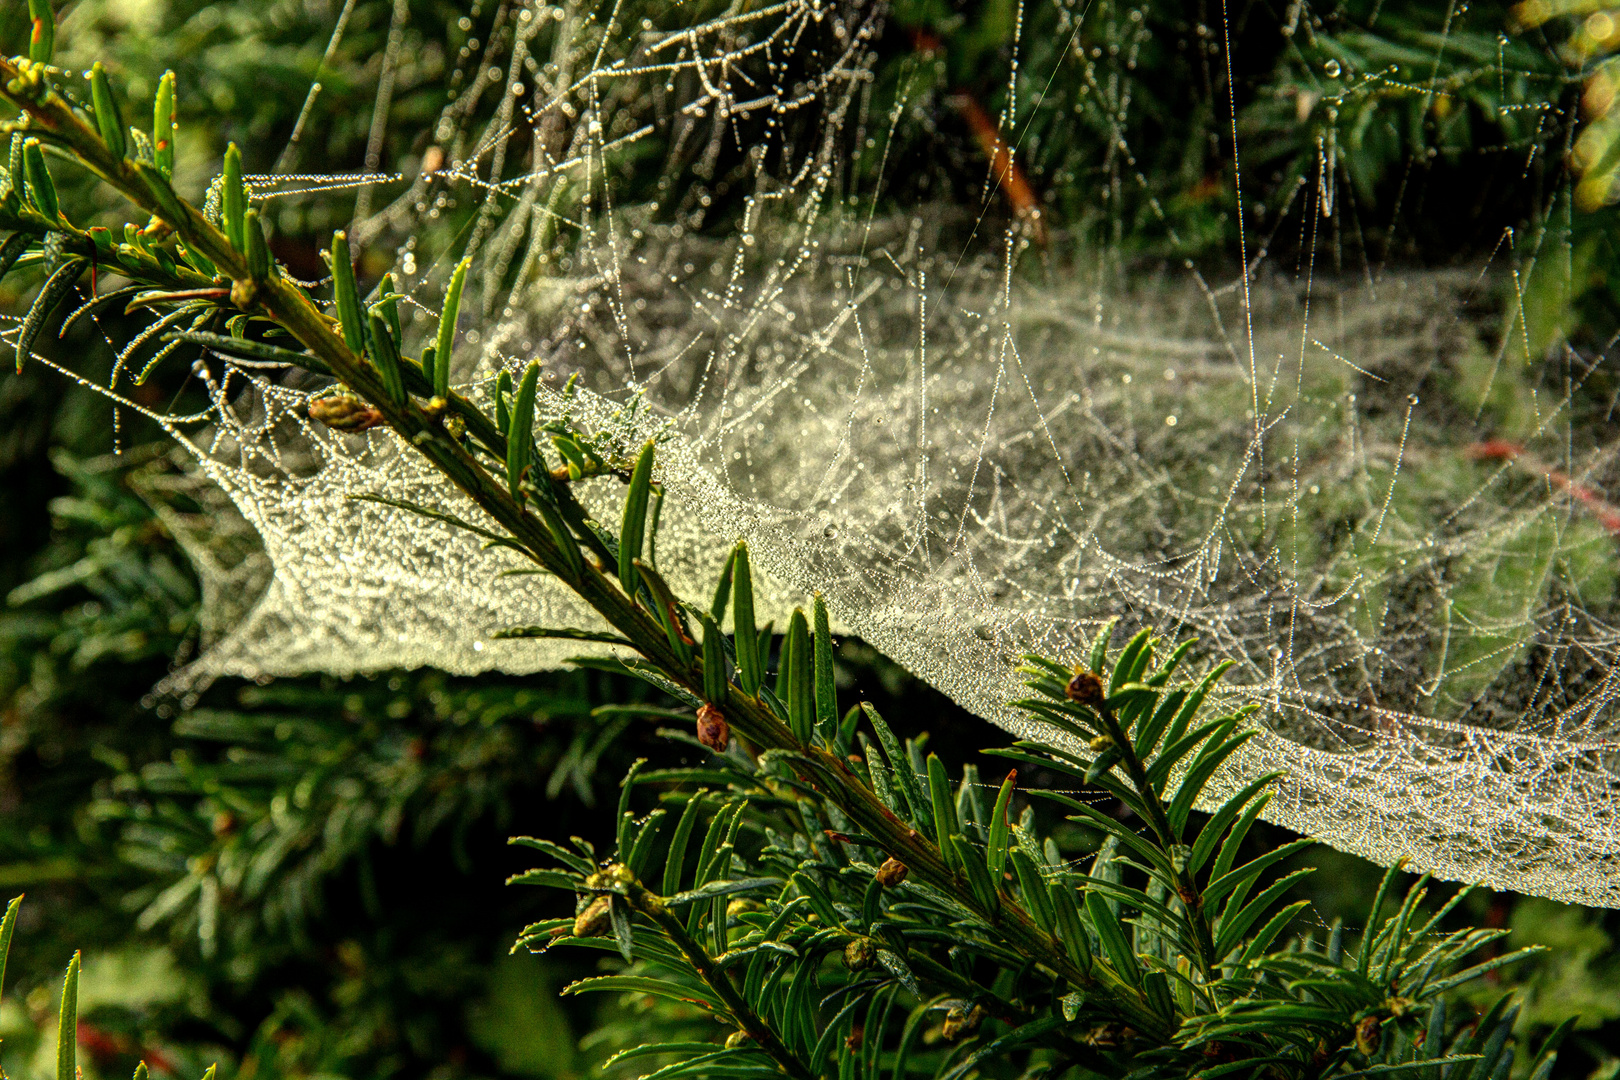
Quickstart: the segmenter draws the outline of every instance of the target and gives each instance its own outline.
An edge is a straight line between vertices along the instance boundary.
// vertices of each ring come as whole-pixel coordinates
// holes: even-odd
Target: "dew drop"
[[[1329,59],[1324,65],[1324,73],[1329,78],[1337,78],[1341,72],[1341,68],[1339,62],[1335,59]]]
[[[1406,400],[1409,406],[1416,407],[1420,402],[1420,397],[1415,393],[1407,395]]]

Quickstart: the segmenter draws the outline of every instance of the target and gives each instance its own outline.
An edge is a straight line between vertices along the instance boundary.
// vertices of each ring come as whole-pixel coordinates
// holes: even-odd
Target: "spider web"
[[[375,249],[397,244],[393,269],[412,299],[408,335],[425,342],[451,259],[417,250],[433,222],[458,207],[479,207],[457,247],[476,255],[455,359],[458,383],[487,402],[494,372],[543,360],[542,419],[567,415],[621,455],[656,435],[667,496],[655,560],[679,591],[706,596],[730,541],[745,537],[766,573],[765,619],[820,591],[840,623],[970,709],[1017,734],[1059,739],[1004,703],[1020,695],[1019,654],[1075,657],[1108,618],[1200,641],[1200,660],[1232,659],[1229,703],[1255,702],[1262,731],[1209,789],[1217,801],[1266,770],[1283,774],[1267,818],[1374,860],[1585,904],[1620,907],[1615,670],[1619,466],[1610,415],[1589,388],[1606,359],[1564,346],[1533,354],[1522,284],[1537,259],[1562,259],[1551,231],[1505,237],[1490,260],[1458,270],[1340,268],[1361,222],[1333,146],[1263,232],[1249,227],[1231,264],[1152,264],[1049,235],[1039,217],[1001,212],[1016,173],[989,167],[977,206],[919,194],[904,132],[929,118],[902,85],[887,115],[872,106],[883,11],[861,4],[788,0],[699,16],[619,5],[501,3],[483,51],[463,49],[464,90],[437,121],[441,166],[365,190],[352,234]],[[431,665],[458,672],[542,670],[586,650],[577,642],[496,640],[508,625],[598,626],[579,601],[471,536],[352,496],[375,493],[481,519],[391,433],[337,434],[307,419],[308,383],[215,364],[213,413],[168,421],[263,539],[275,577],[237,629],[172,682],[183,693],[213,678]],[[1018,144],[1020,108],[1037,109],[1049,71],[1014,76],[1002,147]],[[255,177],[257,199],[344,183],[352,177]],[[390,35],[370,142],[379,146],[399,49]],[[1273,265],[1263,245],[1283,227],[1300,232],[1300,264]],[[617,511],[617,484],[598,479],[582,495],[608,521]],[[1110,107],[1130,109],[1126,57],[1091,58],[1118,76]],[[628,179],[652,160],[669,206]],[[1231,58],[1230,25],[1208,31],[1217,62]],[[1069,15],[1139,24],[1127,6]],[[1113,179],[1132,179],[1124,139]]]

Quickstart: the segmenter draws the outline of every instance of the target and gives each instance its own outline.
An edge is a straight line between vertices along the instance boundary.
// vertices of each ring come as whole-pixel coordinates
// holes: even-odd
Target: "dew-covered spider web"
[[[412,351],[431,333],[449,265],[465,251],[476,256],[454,357],[464,391],[487,402],[494,372],[543,361],[542,419],[565,415],[622,455],[656,435],[666,496],[655,560],[679,592],[706,598],[730,542],[745,537],[768,578],[762,617],[778,620],[818,590],[842,625],[976,713],[1021,736],[1039,728],[1005,703],[1021,694],[1016,658],[1028,650],[1072,660],[1108,618],[1200,641],[1200,661],[1235,660],[1227,692],[1258,704],[1261,733],[1210,790],[1219,799],[1264,770],[1284,774],[1268,818],[1374,860],[1586,904],[1620,906],[1617,712],[1620,463],[1607,354],[1549,335],[1535,272],[1568,286],[1579,271],[1551,212],[1458,267],[1414,267],[1363,237],[1391,208],[1359,205],[1342,150],[1324,141],[1285,199],[1238,223],[1232,251],[1186,259],[1153,198],[1128,217],[1124,190],[1144,182],[1123,134],[1085,176],[1026,173],[1005,163],[1039,158],[1025,139],[1056,79],[1083,83],[1092,109],[1127,126],[1134,48],[1154,47],[1130,5],[1027,0],[1004,45],[1013,98],[990,123],[1003,140],[951,198],[921,148],[940,99],[927,58],[895,64],[893,14],[867,4],[809,0],[699,8],[512,2],[476,13],[490,31],[458,61],[464,75],[416,174],[366,187],[351,235],[389,258],[409,299]],[[600,627],[586,607],[477,537],[351,495],[377,494],[479,518],[419,457],[384,430],[343,435],[307,418],[319,380],[214,361],[212,414],[169,422],[260,535],[276,573],[253,613],[174,682],[431,665],[459,673],[553,668],[586,645],[494,638],[512,625]],[[1086,227],[1045,220],[1020,189],[1093,186],[1097,220]],[[1059,66],[1021,69],[1023,19],[1056,2]],[[1407,86],[1334,65],[1324,94],[1447,95],[1436,82]],[[1218,17],[1189,34],[1217,70],[1231,59],[1233,25]],[[261,206],[340,178],[255,177]],[[587,480],[582,500],[613,522],[622,485]],[[467,222],[446,251],[421,240],[458,211]],[[1161,228],[1168,245],[1149,258],[1128,243],[1132,231]],[[1240,186],[1249,145],[1235,127],[1224,151]],[[372,133],[389,124],[390,44]],[[1090,45],[1086,22],[1115,30],[1124,50]],[[1543,143],[1497,146],[1512,172]]]

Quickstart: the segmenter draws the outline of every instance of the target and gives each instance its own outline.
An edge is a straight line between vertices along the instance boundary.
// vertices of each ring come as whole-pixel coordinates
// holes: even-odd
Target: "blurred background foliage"
[[[0,1017],[6,1072],[20,1079],[45,1074],[56,1002],[44,976],[85,948],[80,1037],[87,1080],[126,1075],[139,1056],[164,1075],[195,1076],[212,1060],[230,1077],[581,1076],[602,1058],[616,1005],[555,998],[577,960],[506,955],[534,900],[501,884],[525,863],[505,846],[513,832],[601,837],[620,774],[635,757],[679,760],[680,747],[659,737],[652,691],[598,672],[468,680],[426,671],[215,686],[191,709],[152,694],[153,685],[249,607],[265,571],[245,529],[198,531],[211,495],[188,478],[156,427],[39,367],[0,381],[0,755],[0,886],[28,893]],[[865,116],[912,113],[892,159],[934,166],[888,171],[887,202],[947,201],[996,232],[1021,224],[1028,243],[1091,245],[1119,268],[1230,260],[1239,243],[1289,272],[1311,253],[1342,274],[1388,265],[1476,266],[1494,253],[1520,271],[1525,327],[1537,350],[1602,349],[1620,325],[1620,261],[1613,208],[1620,172],[1620,10],[1586,0],[1443,4],[1427,0],[1214,3],[1203,0],[895,0],[882,22]],[[400,176],[364,197],[380,208],[455,150],[446,106],[470,95],[469,116],[495,107],[467,88],[509,45],[510,4],[500,0],[79,0],[61,6],[63,67],[103,60],[137,102],[171,66],[181,86],[181,185],[201,189],[227,139],[244,147],[250,173],[379,171]],[[1522,985],[1526,1028],[1545,1028],[1578,1011],[1582,1025],[1559,1075],[1620,1076],[1620,918],[1532,899],[1477,895],[1472,918],[1553,950],[1492,986]],[[961,765],[997,735],[857,642],[844,643],[840,679]],[[348,189],[284,196],[270,203],[275,251],[296,273],[320,274],[315,238],[367,210]],[[1352,857],[1316,849],[1308,895],[1323,922],[1362,910],[1375,871]],[[623,181],[673,218],[693,214],[694,193],[668,190],[668,165],[630,158]],[[742,195],[709,176],[694,227],[726,231]],[[847,190],[870,192],[880,158],[876,137],[857,147]],[[391,31],[399,54],[385,125],[372,116]],[[0,48],[22,48],[25,5],[0,8]],[[166,404],[186,389],[161,374],[137,391]],[[32,283],[19,273],[0,286],[0,308],[11,312]],[[447,204],[435,227],[454,235],[477,208]],[[378,270],[407,239],[382,231],[373,245]],[[1065,845],[1081,853],[1096,839],[1073,829]],[[1244,184],[1235,198],[1234,131]],[[625,0],[627,22],[651,1]]]

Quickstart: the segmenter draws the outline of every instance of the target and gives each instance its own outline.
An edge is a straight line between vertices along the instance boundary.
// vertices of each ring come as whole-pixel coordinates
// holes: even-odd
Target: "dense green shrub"
[[[1187,692],[1143,637],[1089,662],[1110,684],[1100,700],[1066,667],[1032,659],[1032,709],[1094,746],[1094,758],[1034,744],[1009,750],[1031,780],[1113,797],[1119,818],[1040,787],[981,785],[972,765],[950,778],[921,735],[901,742],[871,709],[843,713],[832,701],[830,640],[804,620],[785,637],[773,682],[766,649],[705,631],[715,605],[663,601],[655,569],[617,560],[625,537],[582,532],[570,493],[523,476],[529,444],[457,398],[480,472],[470,472],[425,408],[435,372],[374,342],[370,365],[295,317],[282,322],[309,352],[259,343],[340,380],[404,432],[425,432],[451,478],[479,495],[516,544],[589,597],[654,666],[637,671],[471,684],[427,673],[231,688],[162,728],[136,704],[163,664],[208,632],[173,534],[190,496],[161,488],[162,461],[57,459],[73,489],[53,506],[59,528],[5,623],[12,781],[28,794],[8,811],[4,880],[72,884],[16,942],[36,988],[49,961],[26,941],[69,933],[104,949],[171,930],[191,971],[178,972],[159,947],[108,955],[132,1005],[63,1040],[107,1067],[129,1068],[153,1035],[179,1048],[150,1063],[189,1076],[222,1050],[248,1075],[466,1070],[458,1012],[479,1046],[471,1069],[566,1075],[586,1059],[535,1054],[532,1032],[591,1028],[586,1054],[623,1072],[981,1074],[1340,1075],[1449,1056],[1449,1077],[1527,1075],[1553,1068],[1564,1017],[1547,1008],[1531,1041],[1505,995],[1476,983],[1521,954],[1489,955],[1499,931],[1468,931],[1391,876],[1352,909],[1368,930],[1302,929],[1292,845],[1243,846],[1263,785],[1208,820],[1188,809],[1207,773],[1149,775],[1181,735],[1185,759],[1219,763],[1242,723],[1157,708]],[[1218,113],[1227,90],[1244,95],[1238,123],[1270,213],[1302,185],[1329,140],[1357,197],[1382,203],[1419,147],[1462,182],[1482,141],[1548,148],[1567,133],[1503,110],[1503,64],[1561,104],[1574,83],[1547,48],[1458,29],[1440,51],[1424,5],[1389,11],[1375,33],[1353,13],[1295,16],[1302,45],[1259,50],[1239,89],[1172,46],[1208,36],[1165,5],[1106,11],[1078,32],[1084,49],[1132,48],[1162,100],[1140,100],[1120,154],[1106,94],[1079,78],[1057,84],[1024,163],[1054,218],[1144,255],[1208,256],[1235,234]],[[179,115],[197,132],[171,184],[148,169],[136,185],[90,130],[63,139],[143,209],[175,224],[181,242],[111,246],[44,213],[46,179],[13,183],[1,224],[35,244],[11,277],[24,295],[78,255],[158,290],[224,277],[305,302],[244,219],[223,222],[232,244],[173,192],[203,187],[224,134],[281,147],[308,82],[305,6],[198,5],[166,29],[193,59]],[[1010,7],[956,10],[901,6],[883,82],[935,112],[966,203],[982,165],[961,94],[992,111],[1007,105],[983,72],[1008,35]],[[493,867],[489,838],[546,817],[549,864],[518,879],[561,890],[523,939],[548,966],[493,960],[497,927],[463,897],[411,910],[415,865]],[[334,160],[366,165],[365,59],[379,53],[388,24],[363,4],[314,116]],[[410,120],[430,118],[450,72],[455,12],[427,4],[384,157],[399,163],[429,148]],[[129,72],[114,92],[145,107],[167,56],[114,28],[60,44],[80,63],[107,55]],[[348,215],[313,197],[275,223],[280,266],[314,258],[313,236]],[[103,189],[40,158],[71,220],[123,224]],[[4,72],[18,105],[66,117],[46,87],[79,82],[18,63]],[[1350,76],[1378,70],[1393,86],[1420,70],[1465,104],[1441,115],[1422,94],[1375,92]],[[626,992],[616,1005],[564,1014],[547,1001],[557,975],[592,976],[574,989]],[[1596,272],[1579,317],[1553,318],[1573,334],[1604,333],[1607,282]],[[73,1072],[76,1062],[11,1014],[8,1044]],[[1072,23],[1053,5],[1024,29],[1038,50],[1061,51]],[[662,768],[670,749],[631,716],[676,723],[695,768]],[[1442,251],[1465,229],[1441,218],[1400,234]],[[631,771],[612,821],[608,783],[640,751],[661,763]],[[1583,217],[1575,230],[1601,267],[1613,243]],[[20,402],[54,393],[33,369],[9,384]],[[562,792],[585,803],[563,825],[543,799]],[[736,741],[692,716],[705,702],[718,708]],[[1342,100],[1330,117],[1321,74],[1332,61]],[[286,989],[318,976],[330,1002]],[[211,297],[198,313],[235,315],[229,298]],[[35,990],[30,1019],[52,1021]],[[199,981],[225,991],[197,1002]],[[637,462],[610,462],[629,481]]]

